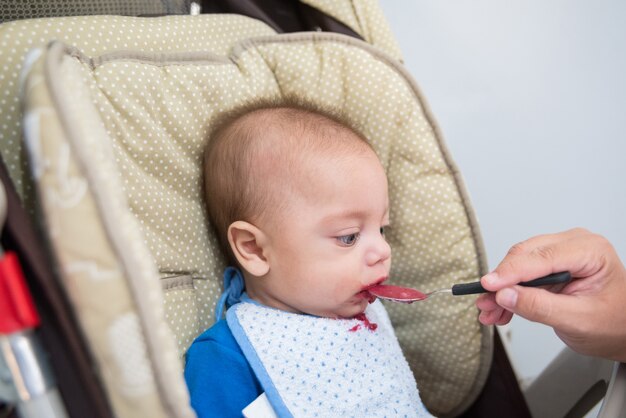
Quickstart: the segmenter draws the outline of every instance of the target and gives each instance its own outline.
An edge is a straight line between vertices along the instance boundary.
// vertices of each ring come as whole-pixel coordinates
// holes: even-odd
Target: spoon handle
[[[568,283],[571,279],[571,274],[566,271],[551,274],[540,278],[525,282],[517,283],[521,286],[532,287],[563,283]],[[483,293],[488,293],[489,291],[484,288],[479,281],[470,283],[460,284],[453,285],[451,289],[453,295],[463,295]]]

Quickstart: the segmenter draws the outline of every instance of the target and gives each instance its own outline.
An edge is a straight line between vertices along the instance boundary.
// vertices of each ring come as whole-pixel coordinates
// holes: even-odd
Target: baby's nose
[[[383,262],[390,258],[391,254],[391,249],[389,243],[385,240],[384,236],[381,235],[372,246],[368,253],[366,257],[366,261],[368,265],[374,265],[378,263]]]

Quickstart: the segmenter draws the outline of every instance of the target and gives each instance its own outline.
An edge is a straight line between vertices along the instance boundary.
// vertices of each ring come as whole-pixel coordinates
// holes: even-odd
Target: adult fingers
[[[582,229],[576,229],[557,234],[535,237],[514,246],[495,269],[480,280],[487,290],[495,291],[511,286],[520,282],[535,279],[558,271],[570,271],[574,277],[587,277],[599,271],[604,265],[606,253],[610,244],[602,237]]]
[[[505,309],[513,313],[523,317],[531,321],[538,322],[551,326],[555,328],[559,328],[564,324],[575,322],[577,317],[582,313],[576,296],[556,294],[543,289],[514,286],[514,287],[502,289],[496,293],[496,302]]]
[[[485,325],[503,325],[509,322],[512,317],[512,313],[507,311],[495,302],[495,294],[492,293],[488,294],[484,294],[478,297],[476,301],[476,306],[481,312],[479,316],[479,321]]]
[[[511,320],[513,316],[513,313],[509,311],[505,310],[503,310],[501,314],[499,319],[493,324],[496,325],[504,325],[508,324]]]
[[[495,299],[495,293],[484,293],[477,298],[475,303],[478,309],[482,311],[490,311],[495,309],[500,308]]]
[[[513,314],[510,312],[500,307],[498,309],[491,311],[481,311],[479,316],[479,320],[482,324],[487,325],[504,325],[510,322],[512,318]]]

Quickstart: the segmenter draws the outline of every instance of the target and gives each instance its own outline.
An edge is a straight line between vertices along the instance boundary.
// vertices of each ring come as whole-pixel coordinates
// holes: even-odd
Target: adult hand
[[[483,324],[503,325],[509,322],[513,314],[551,326],[562,340],[574,350],[580,353],[626,362],[626,270],[612,245],[603,237],[583,229],[575,229],[555,234],[537,236],[513,246],[499,265],[481,279],[482,286],[495,293],[481,295],[475,303],[481,312],[479,319]],[[569,271],[574,279],[566,285],[554,285],[548,288],[536,288],[516,286],[519,282],[527,281],[559,271]]]

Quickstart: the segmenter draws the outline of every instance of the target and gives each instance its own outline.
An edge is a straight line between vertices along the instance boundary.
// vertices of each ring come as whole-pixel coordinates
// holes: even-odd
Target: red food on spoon
[[[366,289],[369,293],[377,297],[394,301],[407,303],[411,303],[415,301],[426,299],[427,295],[416,289],[392,285],[387,285],[379,284]]]

